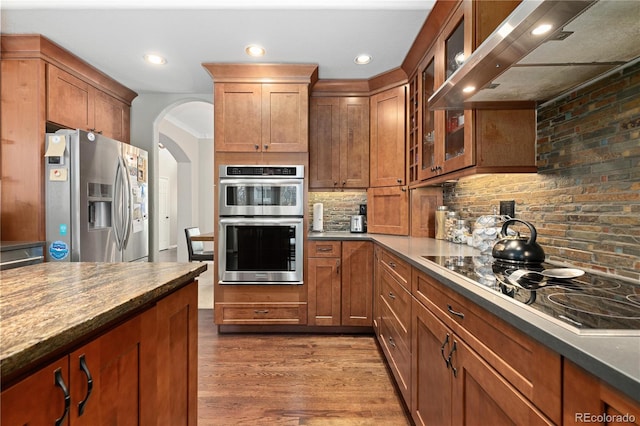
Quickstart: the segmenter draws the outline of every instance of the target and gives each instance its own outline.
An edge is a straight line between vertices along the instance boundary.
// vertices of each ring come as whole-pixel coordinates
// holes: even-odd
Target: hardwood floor
[[[372,336],[284,334],[218,334],[213,321],[213,310],[199,309],[199,346],[198,425],[403,425],[411,424],[405,413],[399,396],[392,382],[381,354]]]

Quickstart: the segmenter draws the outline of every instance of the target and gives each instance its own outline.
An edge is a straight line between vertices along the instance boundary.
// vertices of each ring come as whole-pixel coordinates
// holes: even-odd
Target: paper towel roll
[[[323,232],[323,204],[321,203],[315,203],[313,206],[313,231],[319,232]]]

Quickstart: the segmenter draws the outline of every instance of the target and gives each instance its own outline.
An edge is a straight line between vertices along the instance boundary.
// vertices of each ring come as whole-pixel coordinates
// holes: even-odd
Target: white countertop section
[[[597,334],[584,335],[574,331],[550,317],[504,295],[485,288],[480,284],[433,262],[426,260],[421,256],[479,256],[480,251],[472,247],[429,238],[418,238],[377,234],[354,234],[347,232],[329,232],[325,233],[309,233],[309,239],[333,239],[338,240],[367,239],[380,244],[415,267],[437,279],[444,284],[533,338],[575,363],[636,401],[640,401],[640,331],[635,335],[615,335],[607,331]]]

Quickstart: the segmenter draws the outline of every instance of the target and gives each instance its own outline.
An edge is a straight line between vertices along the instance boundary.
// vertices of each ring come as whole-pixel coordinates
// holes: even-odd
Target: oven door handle
[[[261,225],[293,225],[300,224],[304,221],[302,217],[255,217],[251,218],[245,217],[223,217],[219,219],[219,225],[246,225],[250,226]]]

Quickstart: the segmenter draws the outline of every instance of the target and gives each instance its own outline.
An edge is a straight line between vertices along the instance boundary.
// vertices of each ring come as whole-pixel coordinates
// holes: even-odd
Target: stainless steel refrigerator
[[[99,134],[80,130],[60,130],[54,133],[47,133],[45,143],[46,234],[47,238],[46,255],[47,261],[57,262],[80,261],[111,262],[145,260],[148,255],[148,153],[138,148],[103,136]]]

